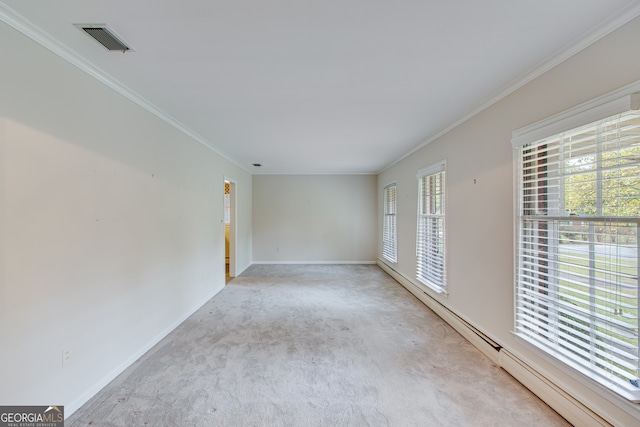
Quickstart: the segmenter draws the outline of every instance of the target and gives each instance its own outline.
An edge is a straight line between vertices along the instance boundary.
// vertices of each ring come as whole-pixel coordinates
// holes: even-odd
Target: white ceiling
[[[182,125],[201,140],[253,173],[376,173],[466,117],[639,14],[638,0],[226,0],[1,0],[0,11],[13,17],[17,14],[100,71]],[[136,50],[129,53],[109,52],[73,25],[105,23]]]

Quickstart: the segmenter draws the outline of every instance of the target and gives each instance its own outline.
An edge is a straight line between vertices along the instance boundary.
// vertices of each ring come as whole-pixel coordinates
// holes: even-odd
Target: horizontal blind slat
[[[625,113],[552,136],[519,147],[518,206],[516,293],[516,332],[562,360],[580,366],[600,378],[613,381],[620,387],[633,392],[629,379],[638,378],[639,341],[638,310],[638,239],[640,219],[640,147],[640,113]]]

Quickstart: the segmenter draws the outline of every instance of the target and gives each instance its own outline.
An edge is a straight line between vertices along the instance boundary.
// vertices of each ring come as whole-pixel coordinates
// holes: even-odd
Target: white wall
[[[448,297],[431,293],[432,297],[508,349],[564,386],[589,407],[616,425],[634,425],[640,421],[640,406],[631,404],[596,385],[591,390],[569,374],[568,368],[547,363],[539,353],[517,340],[511,332],[513,328],[513,276],[514,272],[513,225],[514,221],[512,152],[510,141],[512,131],[599,96],[640,79],[640,56],[635,54],[640,38],[640,19],[636,19],[520,89],[380,174],[378,181],[378,194],[382,195],[384,184],[397,180],[398,214],[398,264],[393,268],[415,283],[415,243],[417,178],[416,173],[419,169],[447,158]],[[378,220],[378,236],[381,243],[382,222]],[[380,242],[377,257],[382,258]],[[378,211],[383,209],[380,196]]]
[[[238,267],[240,271],[251,263],[251,177],[248,172],[231,163],[8,26],[0,23],[0,194],[0,405],[65,404],[68,415],[151,345],[224,287],[223,175],[237,181],[238,207]],[[71,351],[71,359],[62,367],[63,348]]]
[[[376,175],[253,175],[253,262],[373,262],[376,258],[377,237],[375,232],[377,217]]]

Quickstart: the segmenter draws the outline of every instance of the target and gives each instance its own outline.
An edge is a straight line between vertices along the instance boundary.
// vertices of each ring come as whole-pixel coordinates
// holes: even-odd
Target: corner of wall
[[[416,286],[412,281],[395,270],[382,260],[378,258],[377,265],[381,268],[459,333],[494,363],[499,366],[511,375],[528,389],[539,397],[563,417],[574,425],[599,427],[612,425],[533,368],[521,360],[508,350],[496,343],[492,339],[476,329]]]

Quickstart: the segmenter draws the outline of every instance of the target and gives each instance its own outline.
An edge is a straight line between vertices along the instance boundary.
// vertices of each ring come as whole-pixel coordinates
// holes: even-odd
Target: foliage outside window
[[[519,146],[517,153],[519,167],[516,293],[516,334],[605,386],[634,401],[640,400],[639,376],[638,253],[640,214],[640,114],[634,110]]]
[[[416,252],[417,258],[417,279],[438,292],[446,292],[446,274],[445,263],[446,259],[445,208],[445,161],[419,172],[417,176],[419,181],[419,196]]]

